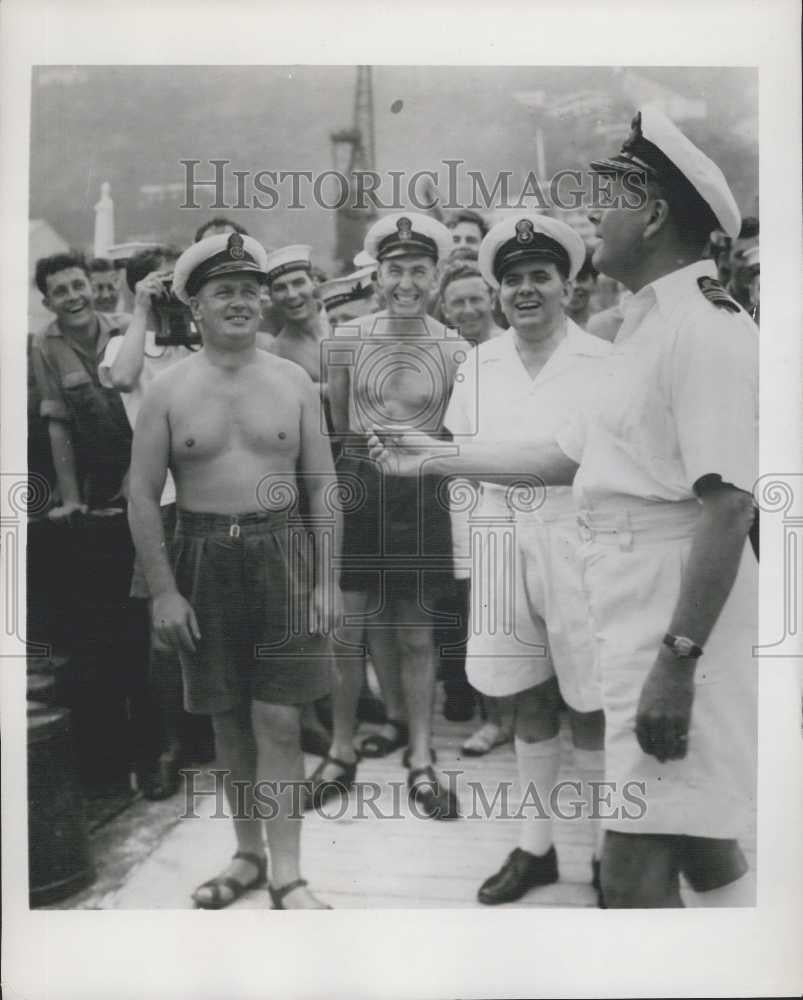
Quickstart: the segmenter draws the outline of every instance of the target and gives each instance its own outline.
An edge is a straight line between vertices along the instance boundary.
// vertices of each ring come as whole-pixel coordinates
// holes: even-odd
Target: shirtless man
[[[326,384],[321,372],[321,341],[328,337],[330,329],[326,313],[316,293],[316,286],[312,277],[311,248],[305,245],[292,245],[274,251],[267,256],[267,284],[271,300],[283,325],[278,334],[272,340],[261,334],[258,344],[266,350],[301,366],[320,387],[325,398]]]
[[[220,909],[267,880],[262,823],[264,817],[271,863],[269,890],[275,908],[327,908],[307,888],[299,872],[300,822],[292,801],[292,783],[304,779],[299,739],[300,706],[326,694],[331,679],[328,646],[323,636],[330,624],[320,561],[312,595],[306,590],[304,567],[289,561],[287,512],[270,507],[271,483],[295,483],[296,468],[308,475],[309,504],[319,519],[328,515],[323,496],[333,469],[328,442],[320,430],[319,403],[313,385],[298,366],[256,350],[256,337],[260,316],[260,287],[265,279],[266,252],[255,240],[236,233],[211,237],[193,245],[176,262],[173,292],[190,307],[203,339],[203,349],[168,370],[150,387],[136,423],[131,476],[130,522],[152,597],[153,625],[158,636],[178,650],[182,662],[187,710],[212,716],[238,848],[231,864],[218,876],[199,887],[193,897],[198,908]],[[159,514],[159,500],[168,467],[176,483],[178,521],[170,564]],[[276,807],[268,819],[254,801],[254,782],[269,790]]]
[[[431,730],[435,683],[431,609],[451,578],[451,536],[448,503],[436,494],[439,482],[428,474],[415,481],[384,475],[368,457],[365,444],[372,427],[409,421],[436,434],[440,432],[456,369],[470,350],[462,338],[425,314],[437,277],[436,266],[452,249],[452,236],[443,225],[425,216],[404,213],[382,218],[366,234],[365,249],[378,263],[377,281],[388,309],[355,319],[351,334],[344,328],[332,334],[333,349],[352,360],[328,366],[333,425],[346,442],[337,468],[342,482],[349,476],[364,495],[358,509],[346,513],[344,528],[344,565],[340,580],[349,621],[360,623],[341,630],[343,639],[361,645],[363,625],[388,627],[400,671],[407,720],[392,717],[374,740],[373,757],[405,745],[410,799],[419,815],[444,819],[457,817],[457,801],[432,768]],[[335,786],[350,787],[356,774],[357,754],[353,745],[356,705],[360,684],[360,657],[337,656],[333,700],[333,741],[330,754],[313,775],[313,802]]]

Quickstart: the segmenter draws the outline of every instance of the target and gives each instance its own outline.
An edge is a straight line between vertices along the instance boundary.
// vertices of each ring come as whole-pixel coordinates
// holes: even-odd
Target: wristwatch
[[[695,659],[700,657],[703,653],[703,649],[688,637],[674,635],[668,632],[663,639],[663,644],[669,647],[675,656],[679,658],[686,658]]]

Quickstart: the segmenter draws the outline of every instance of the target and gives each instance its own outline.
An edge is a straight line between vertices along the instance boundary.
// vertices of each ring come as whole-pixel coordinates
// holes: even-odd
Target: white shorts
[[[631,833],[681,834],[715,838],[737,838],[744,834],[755,805],[757,737],[757,687],[753,648],[757,643],[757,562],[747,542],[736,582],[696,667],[695,688],[687,756],[682,760],[661,763],[641,751],[634,732],[636,711],[643,682],[654,663],[671,620],[701,506],[694,500],[682,503],[648,503],[625,514],[580,515],[586,540],[580,551],[597,646],[606,726],[606,780],[616,787],[602,817],[604,828]],[[627,802],[628,783],[642,783],[643,793],[630,784],[630,792],[645,801],[646,810]]]
[[[516,521],[472,529],[473,548],[470,623],[465,672],[471,684],[482,693],[491,696],[508,696],[529,689],[556,675],[564,701],[579,713],[600,709],[601,697],[595,671],[595,653],[580,570],[576,516],[570,500],[561,503],[561,512],[552,516],[542,510],[538,517],[519,513]]]

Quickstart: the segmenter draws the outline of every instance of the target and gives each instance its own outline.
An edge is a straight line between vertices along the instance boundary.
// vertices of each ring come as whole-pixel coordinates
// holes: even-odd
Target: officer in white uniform
[[[511,469],[536,474],[549,484],[573,482],[583,539],[583,576],[598,653],[606,724],[606,779],[614,783],[603,854],[602,883],[608,907],[680,906],[679,875],[684,874],[696,904],[718,906],[754,905],[754,881],[737,841],[749,822],[755,799],[756,727],[755,663],[757,607],[757,563],[747,539],[755,524],[751,493],[757,476],[757,327],[717,281],[714,262],[701,259],[711,231],[718,228],[735,238],[740,228],[739,210],[719,168],[656,109],[643,109],[618,155],[591,165],[611,177],[611,197],[621,202],[597,215],[599,241],[593,264],[632,291],[610,357],[602,362],[601,394],[593,413],[558,432],[557,439],[518,444],[467,445],[458,457],[437,459],[427,467],[444,473],[502,480]],[[419,466],[423,454],[438,454],[432,443],[408,436],[389,449],[374,438],[371,454],[398,470]],[[621,200],[638,178],[645,196],[629,207]]]
[[[575,763],[590,797],[590,781],[602,781],[604,724],[577,556],[576,520],[570,487],[556,487],[525,498],[499,484],[482,483],[480,498],[469,518],[471,561],[471,608],[466,671],[471,684],[486,696],[513,696],[515,749],[522,794],[532,784],[547,809],[560,767],[559,710],[562,696],[569,708],[576,751]],[[457,441],[527,440],[538,432],[553,435],[593,393],[600,359],[610,351],[610,344],[586,333],[564,313],[572,294],[572,282],[585,260],[584,242],[570,226],[546,216],[524,215],[498,223],[484,238],[479,250],[479,264],[484,280],[495,289],[511,328],[478,346],[459,369],[445,422]],[[481,887],[478,899],[487,905],[512,901],[534,887],[558,880],[551,821],[531,817],[521,822],[519,844],[498,872]],[[455,516],[456,534],[465,519]],[[598,883],[598,861],[592,874]]]

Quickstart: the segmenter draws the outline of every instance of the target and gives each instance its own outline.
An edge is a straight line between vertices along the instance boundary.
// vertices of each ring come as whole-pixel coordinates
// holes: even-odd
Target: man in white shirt
[[[193,352],[189,344],[157,343],[156,330],[161,327],[153,306],[156,299],[166,300],[171,264],[177,255],[171,248],[155,246],[139,253],[126,262],[126,282],[134,297],[134,307],[131,321],[124,335],[110,338],[98,370],[101,385],[119,390],[128,421],[133,430],[146,390],[157,376]],[[178,788],[178,770],[181,763],[199,756],[190,747],[190,729],[206,747],[200,756],[208,759],[213,737],[207,720],[202,727],[182,711],[182,691],[179,661],[174,653],[155,644],[152,636],[150,658],[150,683],[162,724],[162,749],[156,769],[140,776],[143,794],[149,799],[160,800],[171,796]],[[175,487],[172,476],[168,470],[160,502],[165,537],[171,540],[175,522]],[[130,596],[142,600],[149,599],[149,594],[139,557],[135,556]]]
[[[583,573],[598,654],[606,723],[606,778],[614,784],[603,855],[602,882],[608,907],[680,907],[680,873],[691,887],[695,906],[754,906],[755,882],[738,842],[750,821],[756,790],[756,682],[753,652],[757,639],[757,565],[746,539],[755,526],[752,492],[757,475],[757,327],[717,280],[715,262],[702,259],[711,231],[719,228],[734,239],[740,231],[740,213],[721,170],[658,110],[643,109],[618,154],[591,167],[611,177],[613,207],[599,213],[594,264],[633,292],[601,379],[601,395],[592,413],[557,434],[525,444],[468,445],[458,457],[432,461],[443,474],[475,474],[493,480],[516,468],[551,484],[573,483],[583,538]],[[438,449],[433,441],[423,448],[419,436],[405,460],[373,438],[372,454],[398,471]],[[628,208],[624,195],[639,183],[644,196]],[[627,809],[628,790],[637,791],[644,808]]]
[[[470,514],[472,560],[470,632],[466,673],[473,686],[488,697],[513,699],[514,741],[522,796],[532,787],[548,813],[560,765],[560,698],[569,706],[576,769],[590,806],[594,783],[602,780],[603,719],[576,550],[575,512],[569,487],[541,490],[529,506],[503,486],[482,481],[479,502]],[[459,370],[445,422],[456,442],[530,438],[535,427],[548,434],[574,415],[594,389],[600,360],[610,349],[608,344],[583,332],[566,314],[576,276],[585,260],[584,241],[566,224],[544,216],[524,215],[494,225],[480,247],[479,264],[484,280],[494,287],[511,328],[473,350]],[[550,819],[540,815],[521,821],[519,843],[500,871],[480,887],[479,902],[494,904],[515,901],[531,888],[557,881],[558,869]],[[597,820],[594,825],[593,882],[598,885]]]

